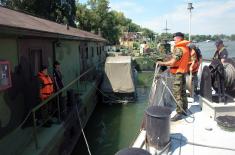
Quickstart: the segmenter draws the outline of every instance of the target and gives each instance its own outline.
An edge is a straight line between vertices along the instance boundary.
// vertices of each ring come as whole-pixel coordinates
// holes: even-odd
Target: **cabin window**
[[[87,60],[89,56],[88,53],[88,47],[86,47],[86,58]]]
[[[100,45],[100,49],[99,53],[101,56],[102,47]]]
[[[94,57],[94,49],[95,48],[91,47],[92,55],[90,56]]]
[[[99,55],[99,49],[97,45],[97,55]]]
[[[3,90],[4,90],[11,87],[12,85],[10,71],[10,65],[9,61],[0,61],[0,91]]]
[[[30,67],[31,75],[36,76],[37,76],[37,75],[40,70],[41,65],[42,67],[42,49],[30,49],[29,55],[30,59]]]

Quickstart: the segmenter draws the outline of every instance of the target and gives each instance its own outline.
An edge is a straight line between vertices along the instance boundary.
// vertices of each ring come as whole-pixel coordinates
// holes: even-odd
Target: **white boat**
[[[186,155],[224,155],[235,155],[235,137],[234,128],[225,128],[221,126],[218,120],[219,116],[231,116],[234,120],[235,112],[235,99],[226,93],[227,102],[222,103],[222,102],[216,103],[214,99],[210,100],[206,95],[199,95],[199,98],[195,100],[188,96],[188,101],[189,115],[184,117],[184,119],[174,122],[170,122],[170,130],[169,134],[170,138],[169,142],[165,143],[164,147],[160,149],[156,149],[153,144],[149,143],[152,139],[148,140],[147,135],[146,129],[142,129],[134,142],[130,147],[137,148],[141,148],[147,151],[153,155],[160,154],[169,154],[173,155],[177,154]],[[153,96],[154,89],[159,88],[159,78],[152,83],[157,86],[152,88],[150,92],[150,101]],[[200,80],[202,73],[202,68],[210,64],[208,60],[203,62],[198,74]],[[160,95],[161,97],[155,100],[161,104],[166,97],[169,98],[169,97]],[[202,76],[202,81],[201,86],[206,83],[211,83],[205,79]],[[165,91],[170,91],[165,86],[160,92],[166,95]],[[212,92],[212,98],[218,97],[214,90]],[[177,112],[173,111],[169,117],[172,117]],[[166,130],[160,127],[155,130]],[[154,139],[158,139],[160,141],[159,137],[151,137]]]

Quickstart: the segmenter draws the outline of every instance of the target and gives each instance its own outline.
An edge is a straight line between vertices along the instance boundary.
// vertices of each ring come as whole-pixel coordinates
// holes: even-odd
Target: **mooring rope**
[[[85,135],[81,121],[79,114],[78,107],[77,103],[76,106],[76,108],[78,120],[81,128],[82,134],[84,138],[86,145],[89,155],[91,155],[91,153],[89,145],[87,139]]]

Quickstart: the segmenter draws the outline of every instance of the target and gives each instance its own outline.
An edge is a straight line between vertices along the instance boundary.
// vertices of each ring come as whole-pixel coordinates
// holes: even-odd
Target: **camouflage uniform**
[[[197,92],[198,81],[197,72],[193,72],[195,73],[192,73],[192,77],[193,89],[193,95],[195,95],[196,90]],[[192,63],[192,61],[196,61],[197,58],[196,55],[197,54],[193,55],[190,57],[191,61]]]
[[[186,90],[186,83],[185,74],[181,73],[172,74],[172,75],[174,79],[173,84],[173,94],[176,100],[181,107],[185,110],[186,110],[188,105],[187,101]],[[178,48],[175,48],[172,55],[177,61],[181,59],[183,55],[183,53],[182,49]],[[176,112],[182,114],[183,112],[181,108],[177,105]]]

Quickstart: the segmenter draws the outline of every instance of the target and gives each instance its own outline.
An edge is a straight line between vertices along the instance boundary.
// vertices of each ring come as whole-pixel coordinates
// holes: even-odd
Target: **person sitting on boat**
[[[43,101],[45,100],[53,94],[54,90],[53,82],[51,78],[48,74],[48,70],[47,66],[42,66],[40,71],[38,72],[39,86],[40,100]],[[49,103],[50,104],[46,104],[41,107],[38,118],[40,120],[38,121],[43,121],[37,123],[39,124],[43,123],[44,125],[42,126],[46,127],[50,127],[52,122],[51,120],[48,120],[49,116],[49,113],[51,109],[51,104]]]
[[[215,43],[216,49],[215,53],[213,57],[213,59],[219,59],[223,64],[224,62],[228,57],[228,52],[224,45],[222,40],[220,39],[218,39]]]
[[[173,86],[173,94],[177,102],[177,106],[176,110],[177,114],[172,118],[171,117],[171,121],[175,121],[179,120],[183,118],[183,115],[187,115],[186,112],[188,105],[186,93],[186,81],[185,77],[188,72],[188,68],[189,58],[190,56],[189,49],[187,46],[190,42],[186,40],[184,40],[184,34],[180,32],[178,32],[173,35],[175,43],[175,44],[171,59],[165,62],[159,61],[157,63],[162,66],[170,66],[170,72],[172,75],[174,79]]]
[[[192,74],[192,78],[193,88],[192,86],[193,92],[192,90],[194,97],[195,97],[197,90],[198,83],[198,79],[197,75],[199,67],[202,61],[202,57],[200,49],[194,44],[190,43],[189,45],[190,53],[189,70],[189,74]]]

